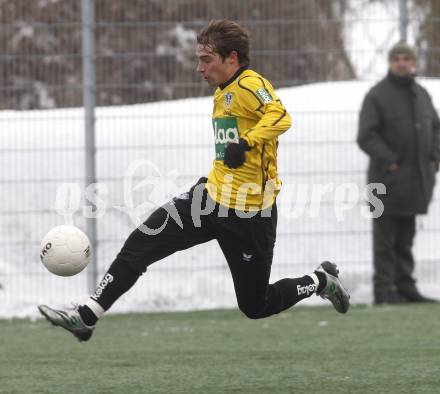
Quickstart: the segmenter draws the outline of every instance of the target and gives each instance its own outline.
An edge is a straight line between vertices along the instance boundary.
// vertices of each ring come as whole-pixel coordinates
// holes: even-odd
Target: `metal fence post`
[[[96,150],[95,143],[95,106],[96,102],[95,91],[95,58],[94,31],[95,15],[94,10],[95,4],[94,0],[82,0],[82,42],[83,86],[83,99],[85,122],[85,175],[86,187],[96,183],[96,175],[95,154]],[[91,242],[92,252],[88,278],[88,288],[93,292],[97,282],[97,237],[96,220],[92,218],[86,218],[86,231]],[[93,208],[96,207],[95,201],[85,202]]]
[[[400,40],[407,42],[407,39],[408,16],[408,7],[407,0],[399,0],[399,30]]]

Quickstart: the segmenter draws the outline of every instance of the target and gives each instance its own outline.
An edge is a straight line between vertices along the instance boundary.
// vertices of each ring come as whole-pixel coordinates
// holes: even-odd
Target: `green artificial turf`
[[[340,315],[330,307],[296,307],[277,316],[261,320],[249,320],[237,311],[214,311],[183,313],[110,315],[103,318],[89,342],[79,343],[69,332],[51,326],[44,320],[0,320],[0,393],[116,393],[120,394],[147,393],[336,393],[388,393],[440,393],[440,305],[414,305],[371,307],[353,307],[347,315]]]

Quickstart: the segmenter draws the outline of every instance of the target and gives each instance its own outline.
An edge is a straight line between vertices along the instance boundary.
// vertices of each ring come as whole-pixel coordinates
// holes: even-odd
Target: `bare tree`
[[[354,71],[344,48],[343,23],[347,0],[272,0],[249,0],[245,1],[227,0],[96,0],[96,39],[97,105],[127,104],[210,94],[210,90],[202,83],[195,71],[194,51],[196,32],[212,18],[227,18],[239,21],[251,31],[252,47],[252,67],[272,80],[276,86],[287,86],[316,81],[354,78]],[[81,102],[81,17],[80,2],[76,0],[34,0],[0,0],[0,54],[0,90],[0,108],[24,109],[79,106]]]
[[[434,77],[440,76],[440,0],[414,0],[414,12],[423,17],[416,39],[416,43],[421,54],[422,60],[419,65],[419,72],[424,75]]]

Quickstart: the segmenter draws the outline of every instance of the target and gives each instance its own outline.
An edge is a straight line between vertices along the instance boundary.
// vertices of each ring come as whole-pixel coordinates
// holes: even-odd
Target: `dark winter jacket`
[[[357,141],[360,147],[370,158],[368,173],[368,183],[382,183],[386,186],[387,194],[382,196],[378,195],[384,204],[385,209],[384,214],[395,215],[412,215],[426,213],[431,199],[435,182],[436,170],[432,163],[440,161],[440,122],[429,95],[426,90],[411,78],[402,78],[389,73],[387,77],[374,86],[367,94],[364,100],[360,114],[358,137]],[[394,172],[390,172],[386,169],[392,163],[398,163],[399,169]]]

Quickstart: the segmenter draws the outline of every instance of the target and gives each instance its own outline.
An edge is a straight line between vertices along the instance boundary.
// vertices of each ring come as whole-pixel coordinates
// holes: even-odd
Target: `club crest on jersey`
[[[225,101],[225,105],[228,110],[230,108],[233,97],[233,94],[231,92],[227,92],[224,96]]]

